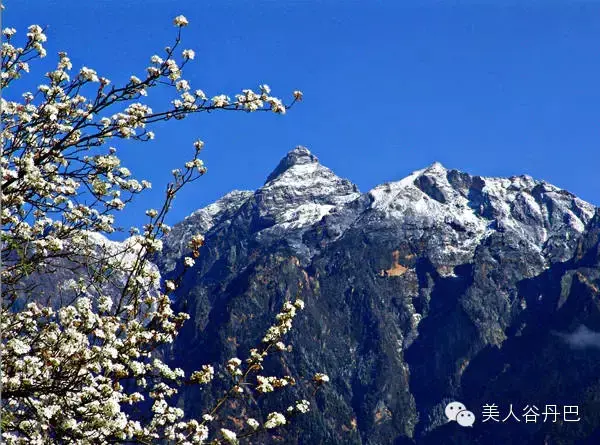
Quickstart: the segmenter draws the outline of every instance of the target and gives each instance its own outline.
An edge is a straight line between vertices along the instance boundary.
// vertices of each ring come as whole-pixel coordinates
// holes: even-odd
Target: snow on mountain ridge
[[[17,291],[20,296],[17,306],[23,305],[33,297],[38,302],[57,308],[74,302],[81,294],[78,284],[81,280],[88,282],[94,281],[95,285],[87,287],[84,295],[94,300],[102,295],[110,296],[116,302],[121,297],[121,293],[131,271],[138,266],[139,255],[143,248],[140,243],[140,235],[132,236],[122,241],[109,240],[103,233],[89,231],[78,232],[81,241],[74,250],[67,242],[61,256],[49,257],[46,261],[46,265],[23,279],[20,288],[23,292]],[[160,289],[161,274],[157,265],[149,260],[143,261],[144,277],[140,282],[142,294],[147,295],[155,295]],[[98,283],[95,278],[101,267],[110,264],[109,270],[103,271],[107,278]],[[28,289],[34,282],[35,291],[32,295]]]
[[[193,235],[198,233],[205,234],[211,230],[212,228],[233,215],[254,193],[253,191],[233,190],[215,202],[195,211],[189,215],[182,221],[174,225],[170,233],[165,238],[163,253],[158,260],[161,264],[162,269],[169,272],[175,269],[177,260],[183,256],[187,248],[187,244]]]
[[[210,229],[215,222],[223,212],[232,207],[240,207],[253,193],[252,191],[240,190],[234,190],[229,192],[215,202],[208,205],[193,212],[184,219],[185,220],[201,219],[206,226],[205,231]]]
[[[318,164],[318,158],[311,153],[306,147],[301,146],[297,146],[285,156],[267,178],[264,184],[266,184],[274,180],[279,176],[286,172],[291,167],[295,167],[300,165],[313,164]]]
[[[470,200],[451,185],[447,178],[447,170],[438,162],[429,167],[416,171],[399,181],[379,185],[367,193],[371,201],[370,210],[376,212],[376,219],[381,218],[392,220],[401,226],[414,228],[414,237],[420,237],[427,231],[439,232],[441,235],[435,239],[435,245],[431,245],[431,250],[436,252],[440,263],[458,263],[468,261],[481,241],[490,231],[489,222],[477,215],[470,204]]]
[[[182,232],[170,238],[183,246],[182,235],[191,236],[192,232],[209,232],[215,225],[214,221],[230,217],[239,209],[244,208],[262,221],[257,227],[256,240],[261,241],[284,239],[306,253],[302,234],[322,221],[336,233],[329,241],[340,238],[347,229],[371,221],[387,220],[399,227],[404,227],[417,237],[428,231],[439,231],[432,245],[432,250],[438,250],[439,262],[469,261],[478,245],[490,234],[509,232],[526,241],[534,251],[547,252],[552,261],[563,259],[570,253],[564,251],[565,239],[581,234],[594,213],[595,207],[556,187],[525,175],[508,178],[480,177],[449,169],[437,162],[398,181],[382,184],[362,195],[351,182],[336,175],[304,147],[297,147],[286,155],[270,175],[264,185],[254,192],[232,192],[217,202],[195,212],[173,228]],[[366,201],[368,206],[354,203]]]
[[[429,167],[415,172],[400,181],[380,185],[368,192],[371,202],[370,208],[385,218],[391,218],[402,224],[426,228],[452,226],[455,233],[447,232],[441,244],[440,262],[449,261],[447,255],[459,253],[463,261],[472,256],[479,243],[492,233],[511,232],[513,240],[520,239],[526,241],[530,247],[552,262],[565,260],[573,253],[566,248],[568,239],[582,234],[595,211],[594,206],[581,200],[572,194],[543,181],[536,180],[527,175],[504,178],[473,176],[454,170],[448,170],[438,162]],[[467,232],[468,236],[460,235]]]
[[[305,147],[298,147],[293,150],[282,160],[264,185],[255,193],[258,199],[260,216],[264,218],[272,218],[277,228],[290,229],[297,229],[311,225],[319,221],[336,207],[358,198],[360,194],[356,186],[349,181],[338,177],[328,168],[321,165],[316,157],[309,152]],[[268,228],[269,232],[276,228]]]

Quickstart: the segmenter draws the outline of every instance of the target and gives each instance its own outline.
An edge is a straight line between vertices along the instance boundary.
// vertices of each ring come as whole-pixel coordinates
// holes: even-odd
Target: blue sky
[[[157,206],[172,168],[178,167],[190,157],[193,141],[199,137],[207,143],[203,156],[209,173],[178,196],[168,222],[173,223],[233,189],[257,189],[285,153],[297,145],[305,145],[339,175],[353,180],[363,192],[384,181],[397,180],[436,161],[473,174],[503,176],[527,173],[568,190],[600,206],[599,160],[600,128],[600,3],[573,1],[308,1],[214,1],[98,0],[92,1],[8,0],[2,24],[23,30],[30,22],[47,26],[49,58],[60,50],[67,50],[76,68],[86,64],[114,81],[142,73],[152,55],[171,43],[175,33],[171,18],[184,13],[191,23],[184,31],[184,46],[196,50],[196,59],[186,71],[193,88],[202,88],[210,96],[268,83],[276,95],[289,96],[295,88],[305,92],[305,100],[286,115],[227,113],[196,116],[156,128],[157,138],[150,144],[120,145],[123,161],[137,176],[151,180],[155,188],[122,214],[118,222],[126,227],[144,222],[143,209]]]

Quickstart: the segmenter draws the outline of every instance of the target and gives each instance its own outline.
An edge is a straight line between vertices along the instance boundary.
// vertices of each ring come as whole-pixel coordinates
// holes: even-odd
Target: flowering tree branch
[[[217,111],[268,111],[283,115],[303,94],[296,90],[289,105],[272,96],[268,85],[261,85],[257,92],[247,88],[233,98],[220,94],[209,99],[202,90],[193,90],[183,76],[183,68],[196,57],[193,49],[180,50],[182,28],[189,24],[186,18],[178,15],[173,22],[178,32],[174,44],[166,48],[164,56],[153,55],[143,77],[132,76],[124,85],[116,86],[87,66],[75,73],[67,53],[59,52],[56,68],[46,73],[47,81],[34,92],[24,92],[21,101],[1,99],[1,214],[2,304],[0,310],[2,389],[2,441],[9,444],[52,443],[96,444],[101,443],[232,443],[287,423],[294,415],[308,412],[309,401],[299,401],[284,413],[273,412],[262,422],[247,418],[247,428],[237,432],[215,426],[219,411],[231,397],[268,393],[295,383],[292,377],[259,376],[264,358],[272,352],[288,349],[282,341],[303,301],[286,302],[259,346],[251,351],[245,365],[235,357],[224,365],[234,383],[200,420],[191,419],[171,402],[181,384],[208,385],[214,378],[214,367],[204,364],[186,380],[183,370],[170,368],[156,353],[157,349],[172,342],[189,315],[172,311],[170,295],[180,284],[181,276],[161,283],[158,271],[149,260],[162,249],[162,236],[170,230],[164,221],[178,191],[207,173],[200,156],[204,143],[196,140],[193,155],[183,168],[174,170],[161,207],[147,210],[148,221],[141,232],[131,228],[131,237],[123,243],[110,242],[100,234],[115,232],[115,215],[151,184],[132,178],[131,171],[122,165],[111,142],[126,139],[147,143],[155,137],[149,126],[155,122],[182,119],[193,113]],[[30,64],[46,56],[46,36],[42,27],[31,25],[22,48],[14,43],[15,29],[3,29],[0,87],[12,95],[16,81],[28,73]],[[166,88],[175,95],[169,106],[156,112],[142,101],[153,88]],[[40,295],[39,279],[53,273],[70,276],[50,295]],[[200,233],[190,239],[191,256],[184,258],[183,273],[192,267],[204,241]],[[314,378],[317,386],[327,380],[319,374]]]

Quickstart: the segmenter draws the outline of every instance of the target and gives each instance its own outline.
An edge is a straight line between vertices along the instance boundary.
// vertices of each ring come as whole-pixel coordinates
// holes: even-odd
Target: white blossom
[[[185,49],[182,53],[182,57],[185,59],[193,60],[195,57],[195,53],[193,50],[189,49]]]
[[[234,445],[236,445],[240,442],[238,441],[236,433],[230,430],[222,428],[220,431],[222,435],[225,442]]]
[[[175,26],[179,27],[183,27],[188,25],[189,23],[186,17],[182,15],[176,16],[173,22]]]
[[[310,408],[310,402],[306,400],[302,400],[296,403],[296,410],[301,413],[303,414],[309,412]]]
[[[30,346],[21,340],[17,338],[13,338],[7,342],[7,348],[11,349],[15,354],[19,355],[23,355],[29,353],[31,349]]]
[[[264,425],[264,427],[268,429],[272,429],[282,425],[286,425],[287,421],[284,415],[278,412],[272,412],[267,416],[267,420]]]
[[[210,407],[200,423],[176,405],[176,396],[182,384],[208,385],[217,377],[214,366],[204,365],[188,375],[159,358],[158,349],[171,344],[189,315],[177,312],[169,296],[177,287],[180,277],[164,281],[149,259],[163,248],[162,238],[171,229],[162,221],[178,190],[208,171],[198,155],[205,143],[197,139],[185,169],[176,169],[159,210],[149,208],[143,227],[130,229],[131,237],[119,244],[103,237],[117,230],[116,217],[139,192],[152,187],[149,181],[134,178],[131,171],[123,165],[115,147],[121,138],[144,143],[154,139],[154,121],[180,119],[198,111],[225,110],[269,110],[283,115],[287,107],[263,84],[258,93],[246,88],[233,99],[224,94],[215,94],[210,101],[201,89],[193,90],[183,71],[187,61],[196,58],[193,50],[174,51],[189,20],[182,16],[175,17],[176,45],[167,48],[166,55],[151,57],[149,65],[120,86],[85,65],[73,75],[73,63],[66,52],[58,52],[58,62],[34,91],[18,91],[13,83],[35,71],[32,65],[46,55],[44,29],[38,25],[29,26],[22,46],[12,42],[19,36],[14,28],[3,28],[1,88],[16,92],[15,99],[0,98],[1,117],[0,136],[3,140],[1,212],[4,248],[20,255],[8,255],[1,272],[3,298],[24,293],[32,300],[15,308],[0,307],[0,328],[4,340],[1,361],[3,444],[52,444],[59,429],[63,443],[80,443],[84,445],[121,442],[200,444],[218,438],[237,444],[237,434],[219,425],[218,407]],[[292,377],[259,376],[263,361],[273,350],[285,351],[283,336],[292,328],[292,319],[305,305],[299,300],[285,303],[263,340],[243,363],[237,356],[219,365],[231,383],[225,397],[242,398],[280,390],[296,383]],[[64,273],[69,277],[55,287],[56,295],[37,295],[35,289],[25,291],[20,277],[42,275],[58,280]],[[194,266],[205,242],[203,234],[193,234],[183,258],[184,271]],[[147,92],[161,87],[172,94],[156,112],[143,102]],[[271,412],[264,427],[270,428],[285,424],[286,418]],[[258,429],[258,421],[248,418],[248,427]],[[23,85],[38,85],[31,79]],[[299,413],[306,406],[298,402]]]
[[[2,34],[8,38],[12,37],[17,32],[15,28],[7,28],[9,27],[2,29]]]
[[[192,381],[195,381],[201,384],[206,384],[212,381],[214,377],[214,368],[210,365],[203,365],[201,370],[194,372],[190,377]]]
[[[328,383],[330,380],[328,375],[321,373],[316,373],[313,378],[314,382],[318,384]]]
[[[95,70],[87,68],[88,67],[82,67],[80,71],[80,76],[85,80],[93,82],[99,82],[99,79]]]

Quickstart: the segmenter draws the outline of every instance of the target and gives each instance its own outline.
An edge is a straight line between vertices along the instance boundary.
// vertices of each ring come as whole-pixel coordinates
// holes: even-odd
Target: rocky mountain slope
[[[165,278],[176,272],[189,235],[203,231],[207,244],[178,292],[176,304],[192,315],[169,355],[176,364],[188,369],[245,354],[259,340],[284,299],[299,295],[307,304],[290,337],[295,351],[269,365],[274,369],[288,369],[305,379],[317,371],[327,372],[333,381],[317,395],[314,412],[278,437],[262,438],[257,442],[349,444],[476,443],[568,444],[600,442],[600,341],[594,341],[600,328],[600,210],[565,191],[532,177],[491,178],[475,176],[434,164],[397,182],[385,183],[365,193],[321,164],[307,149],[300,147],[288,153],[259,190],[233,192],[175,225],[157,262]],[[536,405],[541,413],[546,405],[578,405],[581,421],[536,421],[482,422],[482,406],[495,403],[504,417],[511,403],[520,416],[525,405]],[[461,400],[478,417],[473,429],[445,421],[444,406],[451,400]],[[183,393],[181,403],[193,410],[217,394],[192,390]],[[265,412],[272,406],[259,400],[253,409]],[[296,386],[297,395],[304,396],[302,385]]]

